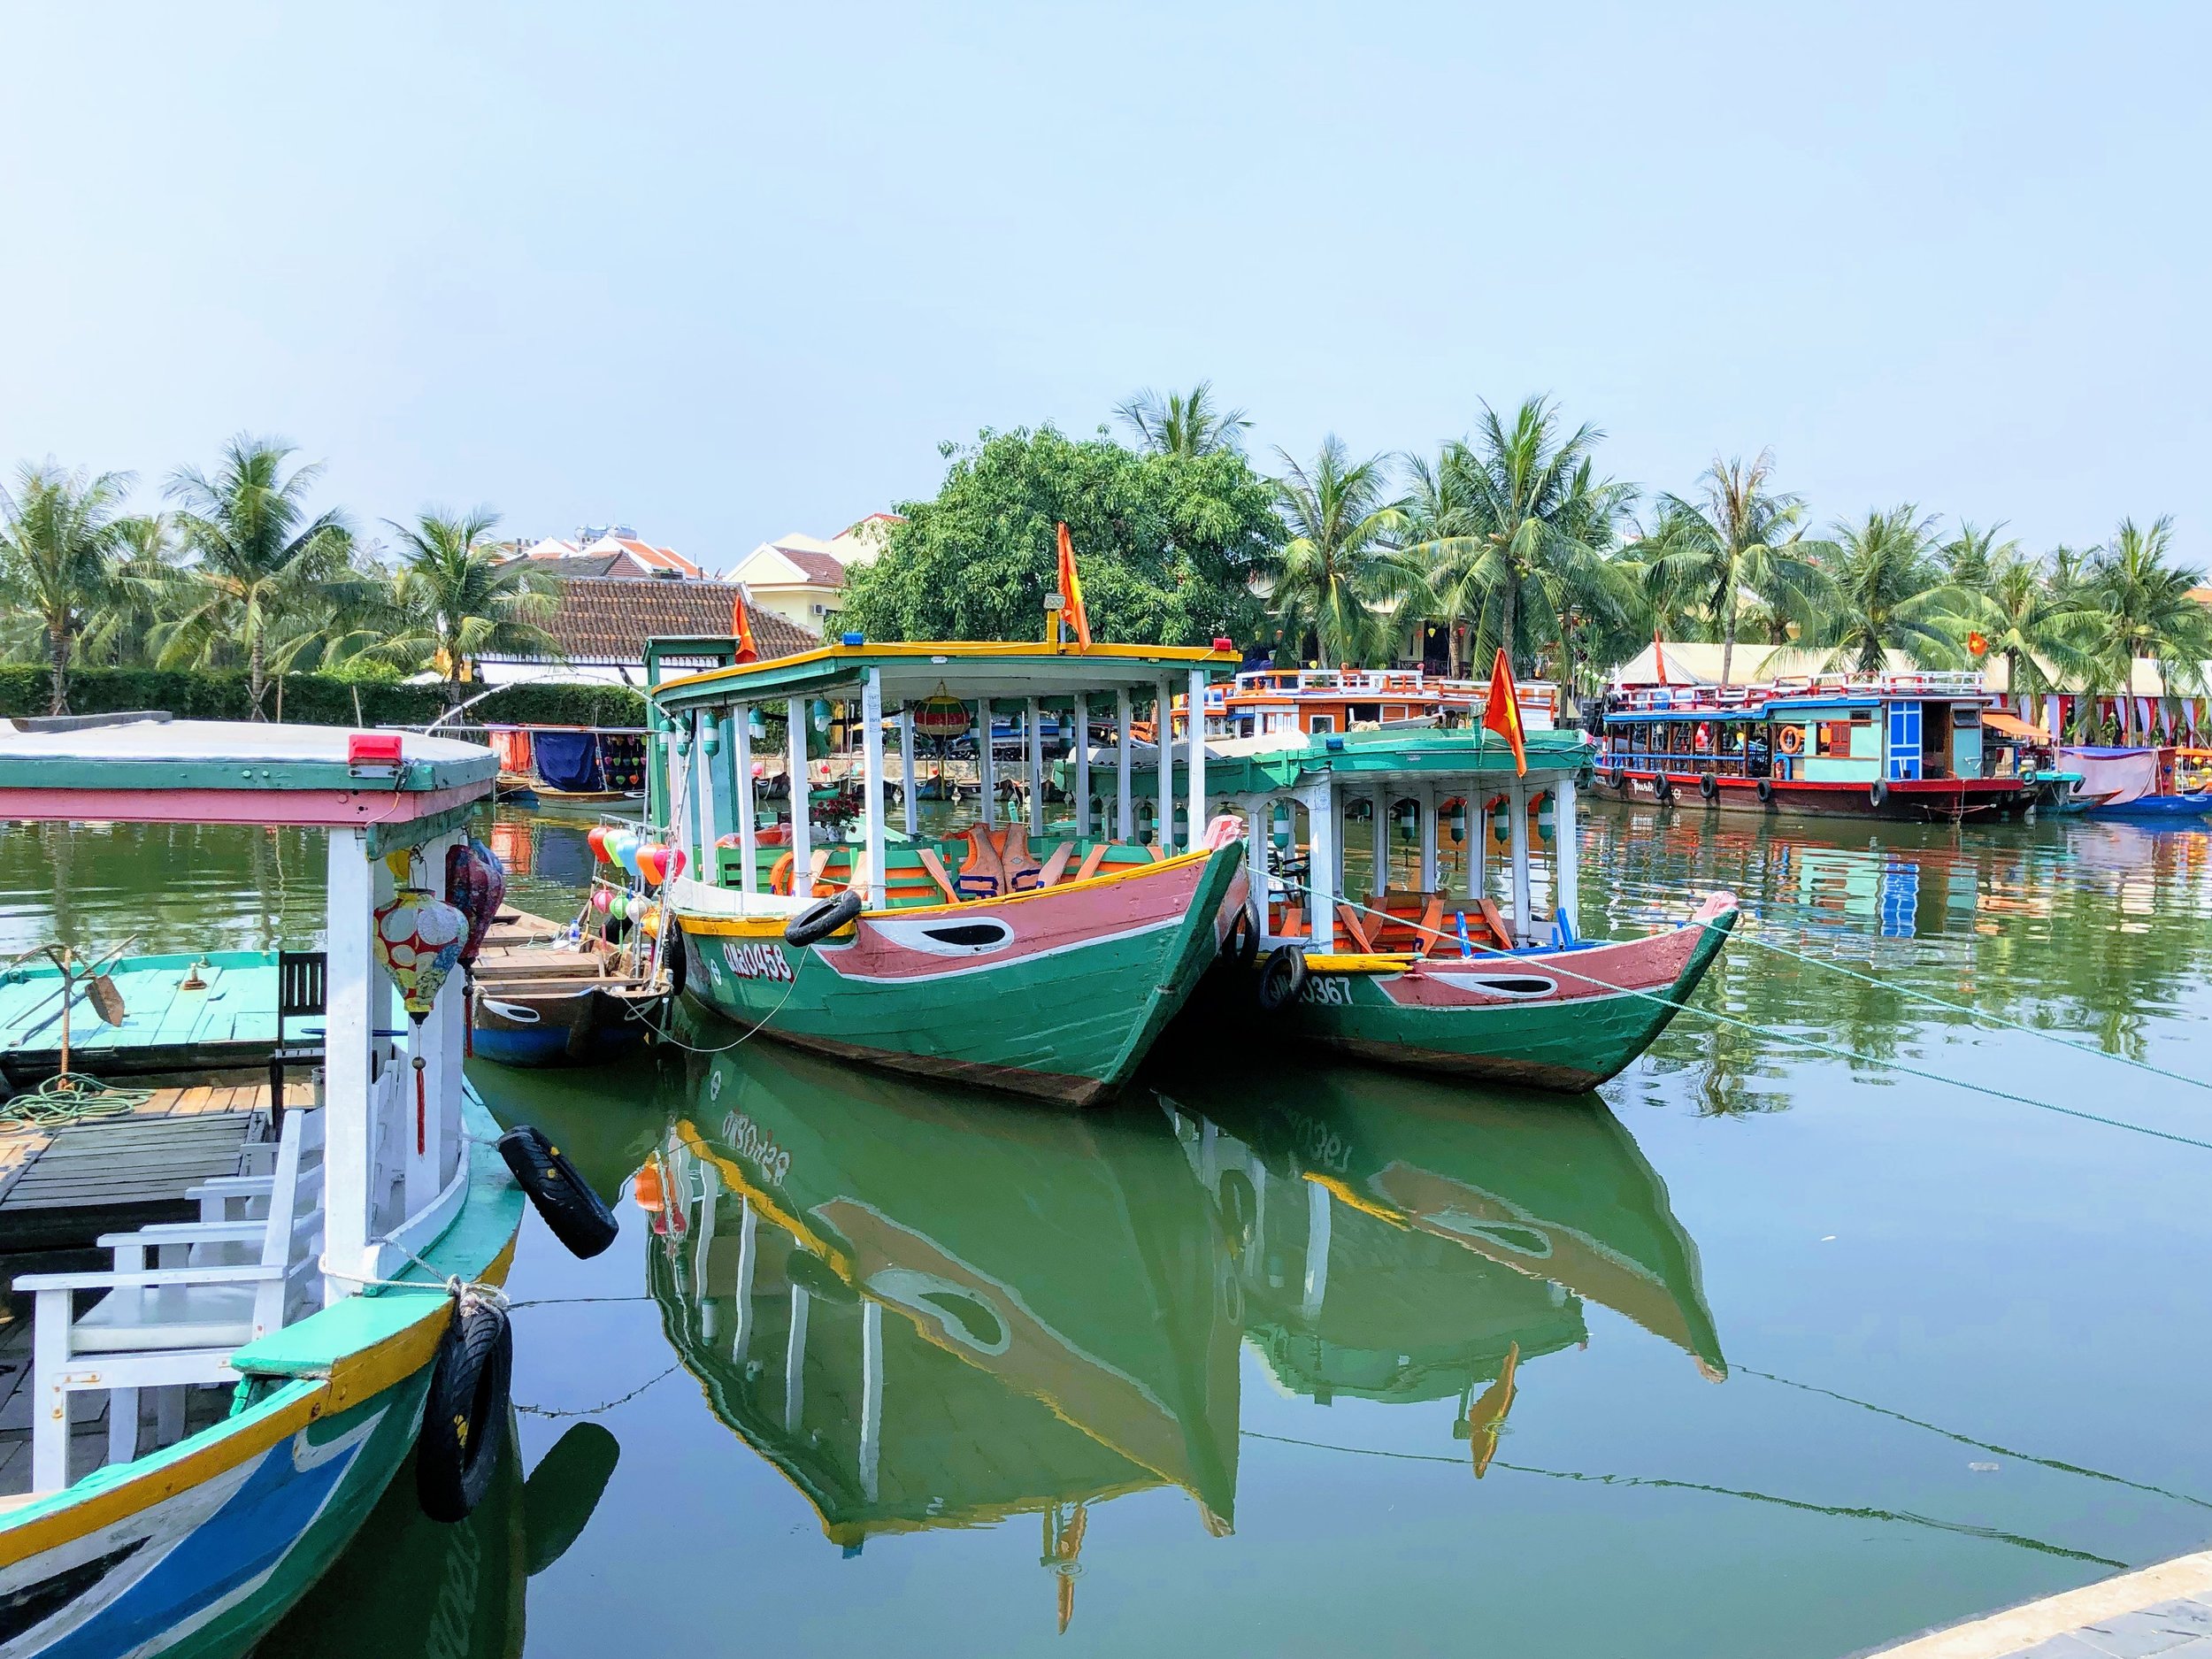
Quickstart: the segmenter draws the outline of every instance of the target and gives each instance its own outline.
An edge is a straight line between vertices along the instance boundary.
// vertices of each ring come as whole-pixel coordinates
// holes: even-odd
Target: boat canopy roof
[[[314,726],[172,719],[159,713],[71,719],[0,721],[0,821],[243,822],[283,826],[369,828],[384,833],[460,811],[491,792],[499,768],[495,756],[479,745],[415,733]],[[388,756],[396,743],[400,764],[394,769]]]
[[[1484,730],[1383,729],[1342,733],[1282,734],[1209,743],[1205,780],[1209,793],[1244,795],[1281,794],[1310,785],[1325,776],[1361,781],[1501,774],[1510,780],[1517,771],[1511,749],[1502,740]],[[1578,732],[1535,731],[1524,733],[1529,781],[1544,785],[1574,775],[1586,765],[1591,752]]]
[[[668,710],[857,694],[869,670],[879,670],[884,706],[922,701],[940,693],[964,700],[1072,695],[1078,693],[1154,687],[1162,678],[1202,670],[1214,679],[1230,678],[1241,660],[1234,650],[1147,645],[1096,644],[1087,649],[1018,642],[897,642],[832,645],[798,655],[712,669],[664,682],[650,692],[657,705]]]

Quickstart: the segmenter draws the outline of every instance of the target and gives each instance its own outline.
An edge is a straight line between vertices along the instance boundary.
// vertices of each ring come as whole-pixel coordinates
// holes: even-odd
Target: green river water
[[[757,1042],[588,1072],[473,1072],[501,1118],[544,1125],[620,1210],[623,1236],[598,1260],[573,1262],[532,1218],[514,1271],[518,1455],[488,1505],[457,1529],[421,1520],[405,1480],[264,1652],[281,1655],[1234,1653],[1675,1656],[1839,1655],[2212,1540],[2212,1446],[2201,1407],[2212,1361],[2212,1092],[2169,1077],[2212,1078],[2212,836],[2078,819],[1966,829],[1741,819],[1599,808],[1582,827],[1583,931],[1624,934],[1682,915],[1713,886],[1742,895],[1758,941],[1734,945],[1696,1000],[1763,1033],[1687,1016],[1601,1101],[1482,1091],[1329,1065],[1199,1030],[1120,1108],[1079,1116],[840,1069]],[[282,832],[121,828],[14,831],[0,838],[0,943],[65,936],[146,950],[307,941],[320,919],[320,849]],[[581,822],[515,814],[493,827],[525,908],[566,914],[588,872]],[[2068,1037],[2099,1053],[1975,1024],[1916,993]]]

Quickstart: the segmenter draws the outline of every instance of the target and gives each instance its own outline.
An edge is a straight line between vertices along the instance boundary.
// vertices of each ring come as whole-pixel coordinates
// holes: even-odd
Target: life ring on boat
[[[1703,800],[1709,803],[1716,799],[1718,792],[1718,787],[1713,773],[1704,773],[1700,775],[1698,782],[1699,792]]]
[[[1763,805],[1770,804],[1773,794],[1773,787],[1770,780],[1763,778],[1758,780],[1756,787],[1758,798]]]
[[[1309,977],[1304,955],[1300,947],[1286,944],[1271,952],[1260,972],[1256,988],[1256,1000],[1263,1011],[1273,1013],[1296,1000],[1305,987]]]
[[[535,1125],[524,1124],[506,1131],[495,1143],[500,1155],[548,1227],[572,1255],[586,1260],[603,1252],[618,1236],[618,1224],[613,1213],[550,1139]]]
[[[772,895],[788,895],[794,864],[794,855],[787,850],[772,864],[768,880],[768,890]]]
[[[464,1289],[455,1300],[450,1320],[439,1342],[416,1447],[417,1487],[419,1506],[430,1519],[450,1525],[465,1519],[488,1493],[502,1455],[509,1416],[512,1350],[511,1329],[504,1308]]]
[[[1869,794],[1870,803],[1878,809],[1886,803],[1889,793],[1886,782],[1878,780],[1870,786]]]
[[[787,943],[797,948],[810,946],[844,928],[858,918],[864,907],[859,895],[849,888],[833,896],[817,902],[790,918],[782,934]]]
[[[1801,726],[1785,725],[1778,728],[1776,736],[1776,745],[1781,754],[1793,757],[1801,753],[1804,744],[1804,730]]]

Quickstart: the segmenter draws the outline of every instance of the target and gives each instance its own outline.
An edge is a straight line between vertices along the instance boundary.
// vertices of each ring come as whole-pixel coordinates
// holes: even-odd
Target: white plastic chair
[[[296,1109],[287,1113],[273,1172],[265,1177],[220,1178],[195,1191],[204,1210],[240,1200],[266,1207],[263,1215],[161,1225],[100,1238],[116,1259],[112,1271],[22,1275],[13,1280],[16,1290],[35,1293],[32,1490],[42,1494],[68,1485],[70,1394],[103,1388],[111,1394],[108,1460],[128,1462],[137,1455],[139,1388],[162,1387],[163,1433],[181,1435],[183,1386],[235,1380],[228,1360],[239,1348],[284,1325],[320,1301],[313,1283],[321,1250],[323,1112]],[[106,1292],[87,1312],[74,1316],[73,1294],[81,1290]],[[147,1250],[155,1250],[160,1265],[147,1266]]]

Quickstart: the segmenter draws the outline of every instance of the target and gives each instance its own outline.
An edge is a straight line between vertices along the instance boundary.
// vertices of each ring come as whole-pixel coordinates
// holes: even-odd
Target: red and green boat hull
[[[1299,1038],[1368,1060],[1433,1072],[1580,1093],[1609,1079],[1640,1056],[1669,1025],[1722,949],[1739,914],[1732,894],[1710,896],[1688,924],[1640,939],[1584,944],[1563,949],[1420,959],[1316,956],[1302,995],[1274,1016]]]
[[[687,994],[718,1014],[802,1048],[920,1075],[956,1079],[1079,1105],[1099,1100],[1127,1081],[1217,953],[1217,918],[1241,871],[1241,843],[1181,856],[1157,864],[1000,900],[865,913],[848,930],[807,948],[786,943],[780,918],[723,917],[679,911]]]

